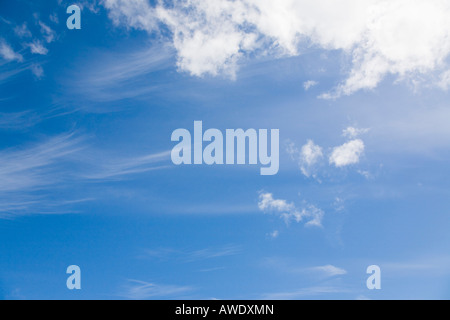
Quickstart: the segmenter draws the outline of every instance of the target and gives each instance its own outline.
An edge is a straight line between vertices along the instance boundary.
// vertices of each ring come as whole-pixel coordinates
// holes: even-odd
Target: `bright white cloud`
[[[337,167],[344,167],[350,165],[359,163],[360,158],[363,153],[365,149],[364,141],[357,139],[344,144],[344,145],[334,148],[332,153],[329,159],[329,162]]]
[[[128,27],[154,32],[160,23],[171,30],[173,44],[178,51],[178,68],[197,76],[227,74],[234,78],[240,62],[251,55],[265,54],[274,57],[299,55],[301,46],[307,45],[329,50],[341,50],[353,58],[347,78],[330,93],[324,94],[322,98],[333,98],[351,94],[361,89],[374,89],[389,73],[405,80],[413,80],[448,71],[446,60],[450,53],[450,3],[446,0],[293,0],[175,0],[170,7],[161,1],[155,8],[146,0],[104,0],[103,4],[109,11],[109,15],[115,24],[124,24]]]
[[[181,70],[187,71],[196,76],[201,76],[207,74],[216,75],[224,73],[234,77],[237,70],[238,61],[248,52],[253,51],[256,47],[257,34],[253,32],[248,32],[242,28],[247,21],[247,13],[250,8],[247,4],[241,1],[225,1],[221,0],[211,1],[195,0],[185,1],[176,0],[174,8],[157,7],[158,18],[170,28],[173,34],[173,43],[178,52],[178,65]]]
[[[10,45],[6,43],[3,39],[0,39],[0,56],[4,59],[8,61],[19,61],[19,62],[23,61],[23,56],[18,53],[17,53],[12,49]]]
[[[293,221],[299,223],[306,220],[305,226],[310,227],[322,227],[322,221],[324,216],[324,212],[313,205],[306,204],[303,209],[299,210],[296,207],[293,203],[289,203],[285,200],[275,199],[271,193],[261,193],[259,199],[258,207],[261,211],[270,213],[274,213],[279,214],[282,219],[288,224]]]
[[[295,210],[295,206],[293,204],[289,203],[288,204],[286,200],[275,199],[273,198],[273,194],[269,193],[262,193],[260,196],[260,200],[258,204],[259,209],[262,211],[270,211],[285,212],[289,212]]]

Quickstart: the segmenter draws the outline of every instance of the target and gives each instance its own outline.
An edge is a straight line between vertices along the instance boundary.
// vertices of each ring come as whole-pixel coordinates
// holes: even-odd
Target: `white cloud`
[[[215,247],[205,248],[197,250],[181,250],[170,248],[162,248],[151,250],[145,250],[144,258],[154,258],[164,260],[175,260],[185,262],[201,261],[204,260],[215,259],[237,255],[241,253],[243,249],[239,246],[233,245],[229,245],[221,247]]]
[[[300,210],[297,209],[295,205],[284,200],[279,199],[275,199],[271,193],[261,193],[259,199],[258,207],[262,211],[268,213],[276,213],[288,224],[293,221],[299,223],[307,219],[304,226],[311,227],[322,227],[322,221],[324,216],[324,212],[313,205],[306,204],[304,208]]]
[[[311,174],[312,169],[323,156],[322,148],[319,146],[315,145],[313,141],[309,140],[302,148],[300,154],[300,164],[302,173],[308,178]]]
[[[353,58],[346,79],[331,92],[321,96],[328,99],[351,94],[361,89],[374,89],[389,73],[403,80],[417,79],[447,70],[446,58],[450,55],[450,6],[447,0],[308,0],[175,0],[170,7],[161,1],[155,8],[146,0],[104,0],[103,4],[109,11],[109,15],[114,23],[151,32],[158,30],[158,24],[163,24],[171,30],[173,44],[178,52],[178,67],[196,76],[226,74],[234,77],[240,63],[250,56],[262,54],[276,57],[300,55],[301,47],[306,45],[328,50],[340,50]]]
[[[368,171],[360,170],[356,171],[362,176],[368,180],[373,178],[373,175]]]
[[[307,208],[303,209],[302,212],[302,217],[305,217],[309,219],[309,220],[306,224],[307,227],[322,227],[322,222],[324,215],[324,213],[325,212],[313,205],[308,205]]]
[[[120,180],[125,178],[126,176],[138,174],[167,168],[167,165],[155,165],[162,162],[168,162],[170,159],[170,155],[171,151],[156,153],[142,156],[119,159],[116,158],[102,161],[92,173],[84,175],[84,178],[92,180]]]
[[[318,82],[311,80],[304,82],[303,85],[305,91],[307,91],[313,87],[319,84],[318,83]]]
[[[330,287],[318,286],[316,287],[304,288],[296,290],[289,292],[280,292],[265,294],[263,295],[263,299],[268,300],[296,300],[303,299],[309,296],[319,296],[329,294],[342,293],[347,291],[341,288],[335,287]]]
[[[104,0],[103,5],[109,10],[108,13],[109,18],[117,25],[124,24],[128,27],[144,30],[151,32],[156,29],[157,25],[156,13],[154,8],[150,6],[149,2],[146,0]]]
[[[136,79],[148,79],[153,72],[158,72],[169,67],[173,60],[173,49],[166,45],[154,44],[151,48],[126,54],[122,53],[107,52],[103,52],[95,54],[92,60],[93,62],[84,66],[81,71],[75,74],[71,77],[66,77],[65,85],[67,89],[66,96],[70,96],[78,102],[81,96],[93,101],[108,102],[136,97],[146,95],[152,92],[157,88],[160,88],[160,83],[149,84],[148,81],[136,81]]]
[[[332,277],[340,275],[344,275],[347,274],[347,271],[343,269],[336,267],[332,265],[328,265],[324,266],[314,267],[310,269],[311,271],[323,273],[322,274],[327,277]]]
[[[366,128],[362,129],[357,128],[353,127],[349,127],[343,130],[343,136],[348,138],[350,139],[354,139],[364,134],[369,132],[371,130]]]
[[[58,181],[57,174],[51,174],[53,165],[58,161],[80,150],[80,138],[74,138],[73,135],[61,135],[48,140],[36,146],[17,150],[12,149],[0,151],[0,191],[5,192],[11,192],[16,191],[25,192],[31,190],[38,190],[43,188]]]
[[[450,88],[450,70],[449,70],[445,72],[440,76],[439,85],[442,89],[447,90]]]
[[[3,39],[0,39],[0,56],[4,59],[8,61],[19,61],[19,62],[23,61],[23,56],[18,53],[17,53],[12,49],[10,45],[6,43]]]
[[[329,159],[329,162],[337,167],[344,167],[350,165],[359,163],[361,155],[362,155],[365,149],[364,141],[357,139],[344,144],[344,145],[334,148],[334,149]]]
[[[315,144],[312,140],[308,140],[306,144],[299,151],[293,142],[287,144],[286,152],[290,155],[293,160],[298,161],[302,174],[307,177],[315,176],[314,171],[315,171],[315,167],[323,157],[323,152],[321,147]]]
[[[238,67],[238,62],[246,53],[254,50],[258,36],[253,32],[247,32],[242,28],[246,21],[246,16],[249,9],[248,5],[240,1],[208,1],[195,0],[191,1],[175,1],[176,6],[170,9],[161,7],[157,10],[158,16],[171,30],[173,34],[173,43],[178,52],[178,65],[181,70],[185,70],[196,76],[202,76],[206,74],[217,75],[221,73],[234,77]]]
[[[0,151],[0,218],[19,214],[34,213],[53,213],[59,210],[69,202],[49,200],[44,194],[38,197],[34,194],[37,192],[48,191],[61,183],[67,177],[61,173],[59,165],[66,161],[78,151],[82,148],[80,144],[82,138],[76,138],[72,135],[61,135],[47,140],[35,146],[23,148],[9,149]]]
[[[40,41],[35,41],[33,42],[28,44],[28,45],[30,49],[31,53],[36,54],[43,55],[47,55],[48,51],[48,49],[44,47]]]
[[[263,193],[261,194],[260,195],[260,200],[258,204],[259,209],[262,211],[272,211],[285,212],[289,212],[295,209],[294,205],[290,203],[289,203],[285,200],[274,199],[273,194],[269,193]]]
[[[29,128],[35,125],[41,121],[43,117],[41,117],[36,114],[29,111],[22,111],[24,112],[8,113],[0,112],[0,130],[21,130],[25,128]]]
[[[123,291],[120,295],[121,296],[127,299],[134,300],[141,300],[159,298],[170,298],[174,299],[178,297],[178,298],[193,290],[191,287],[184,286],[168,285],[163,285],[141,281],[133,280],[129,280]]]

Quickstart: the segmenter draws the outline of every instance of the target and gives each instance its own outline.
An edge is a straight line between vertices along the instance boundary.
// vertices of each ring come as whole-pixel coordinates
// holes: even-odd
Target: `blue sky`
[[[111,0],[78,2],[17,0],[0,2],[0,299],[450,299],[449,209],[450,108],[449,101],[450,8],[446,2],[358,0],[282,1],[225,0],[160,2]],[[192,131],[195,120],[201,120],[205,129],[280,129],[280,172],[274,176],[260,176],[259,166],[174,166],[170,158],[172,132],[180,127]],[[382,271],[382,290],[371,291],[366,288],[366,268],[378,264]],[[66,288],[67,266],[78,265],[82,271],[82,290],[72,292]],[[82,30],[68,30],[66,8],[75,3],[82,8]]]

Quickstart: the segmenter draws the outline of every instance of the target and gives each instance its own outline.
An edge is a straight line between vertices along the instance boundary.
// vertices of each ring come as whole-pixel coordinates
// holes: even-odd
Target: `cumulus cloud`
[[[216,75],[224,73],[234,77],[236,73],[239,60],[247,53],[256,49],[257,33],[245,31],[243,27],[246,22],[246,16],[249,9],[248,4],[238,1],[234,2],[226,1],[207,1],[196,0],[192,1],[175,1],[179,5],[171,9],[158,7],[158,15],[162,20],[172,30],[174,45],[178,52],[178,66],[194,75],[199,76],[207,74]]]
[[[326,0],[174,0],[171,6],[162,1],[153,7],[148,0],[104,0],[103,4],[109,11],[109,15],[115,24],[153,32],[159,30],[160,23],[171,31],[171,40],[178,53],[178,67],[196,76],[226,74],[234,78],[240,62],[251,56],[261,54],[275,58],[300,55],[302,46],[311,46],[327,50],[340,50],[352,58],[347,78],[329,93],[322,95],[323,98],[334,98],[351,94],[362,89],[373,89],[390,73],[403,81],[444,73],[449,69],[446,60],[450,53],[450,5],[447,0],[344,0],[340,1]]]
[[[348,127],[343,130],[342,135],[348,139],[348,142],[340,146],[334,147],[331,152],[327,155],[328,159],[329,165],[333,165],[338,168],[347,166],[358,163],[365,150],[365,143],[360,139],[358,137],[370,131],[370,129],[363,129],[352,127]],[[318,175],[318,169],[324,156],[323,148],[315,144],[313,140],[308,140],[306,144],[299,150],[293,142],[287,142],[286,151],[294,161],[298,161],[301,173],[308,178],[312,177],[320,182]],[[362,171],[357,171],[368,178],[369,174]]]
[[[23,61],[23,58],[21,54],[15,52],[8,43],[7,43],[2,39],[0,39],[0,56],[4,59],[8,61],[19,61],[19,62]]]
[[[301,210],[297,209],[293,203],[289,203],[285,200],[279,199],[275,199],[271,193],[261,193],[259,199],[258,207],[262,211],[266,213],[276,213],[288,224],[293,221],[298,223],[306,221],[304,226],[311,227],[322,227],[322,221],[324,216],[324,212],[313,205],[307,204]]]
[[[334,165],[337,167],[343,167],[359,163],[361,155],[362,155],[365,149],[364,141],[357,139],[346,143],[341,146],[334,148],[332,153],[329,159],[330,164]]]

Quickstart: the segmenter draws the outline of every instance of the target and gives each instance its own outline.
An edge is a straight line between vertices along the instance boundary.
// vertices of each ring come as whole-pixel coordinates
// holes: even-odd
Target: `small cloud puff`
[[[279,214],[286,224],[289,224],[293,221],[299,223],[306,220],[308,221],[305,224],[306,227],[322,227],[322,221],[324,216],[324,212],[320,209],[310,204],[306,204],[301,210],[297,209],[293,203],[289,203],[285,200],[275,199],[271,193],[261,193],[259,199],[258,206],[261,211],[268,213],[274,213]]]
[[[353,127],[349,127],[343,130],[343,136],[350,139],[353,139],[358,137],[369,132],[371,130],[366,128],[362,129],[357,128]]]
[[[364,141],[357,139],[344,144],[344,145],[334,148],[332,153],[329,159],[329,163],[338,167],[344,167],[350,165],[359,163],[361,155],[362,155],[365,149]]]
[[[311,80],[304,82],[303,85],[305,91],[307,91],[313,87],[319,84],[318,83],[318,82]]]

